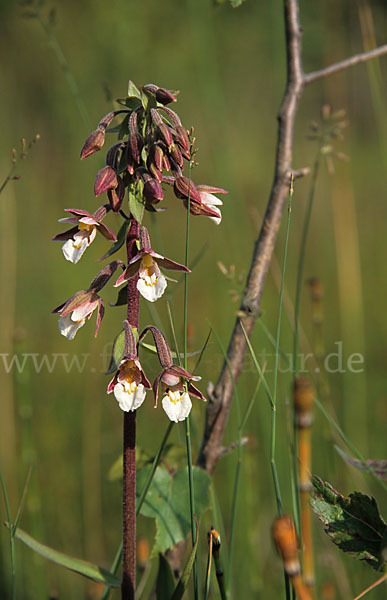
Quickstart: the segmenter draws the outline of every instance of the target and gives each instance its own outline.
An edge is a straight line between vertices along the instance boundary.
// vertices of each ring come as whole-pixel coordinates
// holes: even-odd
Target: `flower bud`
[[[118,181],[116,172],[111,166],[106,166],[97,172],[95,183],[94,186],[94,192],[96,197],[103,193],[109,190],[115,189],[118,185]]]
[[[177,144],[172,144],[170,149],[170,153],[173,159],[177,165],[181,168],[182,168],[184,163],[182,153],[179,148]]]
[[[81,155],[80,156],[82,160],[91,155],[102,149],[105,142],[105,131],[99,128],[92,132],[87,138],[81,151]]]
[[[160,182],[155,179],[150,179],[144,184],[143,193],[146,202],[157,203],[163,199],[163,192]]]
[[[182,150],[182,155],[188,160],[190,160],[190,143],[189,138],[187,132],[185,128],[181,126],[177,126],[176,129],[176,142],[178,143]]]
[[[177,100],[176,96],[174,95],[168,90],[164,88],[158,88],[155,94],[156,98],[157,101],[164,105],[166,105],[172,102],[176,102]]]

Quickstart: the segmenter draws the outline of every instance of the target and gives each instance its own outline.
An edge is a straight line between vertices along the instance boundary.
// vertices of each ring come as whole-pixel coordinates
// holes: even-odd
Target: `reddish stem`
[[[136,411],[124,412],[123,435],[123,543],[122,576],[121,594],[122,600],[134,600],[136,584]],[[137,287],[138,275],[128,281],[128,301],[127,318],[131,326],[138,329],[139,323],[139,294]],[[139,236],[139,225],[136,220],[132,218],[126,241],[128,263],[137,253],[136,241]]]

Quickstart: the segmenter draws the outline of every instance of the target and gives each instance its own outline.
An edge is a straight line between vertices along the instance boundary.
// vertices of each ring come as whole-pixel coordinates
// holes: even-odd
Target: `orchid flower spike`
[[[155,343],[162,370],[153,382],[153,389],[155,401],[155,407],[157,407],[158,400],[159,387],[161,383],[162,396],[162,406],[169,419],[177,423],[186,419],[191,411],[192,405],[190,395],[194,396],[204,401],[206,400],[203,394],[190,382],[200,380],[201,378],[193,375],[183,368],[173,364],[172,356],[168,345],[163,334],[156,327],[150,326],[144,329],[140,336],[139,340],[140,342],[149,330],[152,333]]]
[[[123,360],[119,364],[118,369],[107,387],[107,394],[113,392],[121,410],[127,412],[137,410],[143,402],[146,394],[146,390],[152,387],[143,370],[137,355],[137,351],[135,337],[132,329],[128,321],[124,321],[125,341],[125,352]]]
[[[162,296],[167,286],[167,282],[165,277],[161,272],[160,267],[171,270],[191,272],[186,266],[180,264],[157,253],[152,250],[147,229],[143,226],[140,231],[140,249],[137,255],[130,260],[126,269],[118,279],[115,284],[115,288],[138,274],[139,278],[137,284],[137,288],[143,297],[151,302],[155,301]]]
[[[62,247],[63,254],[66,259],[74,264],[78,262],[86,250],[94,240],[98,230],[108,241],[117,241],[115,234],[105,225],[101,222],[109,210],[105,206],[101,206],[93,215],[87,211],[79,209],[64,209],[73,216],[64,218],[59,220],[61,222],[72,223],[77,225],[64,232],[58,234],[54,236],[53,241],[65,241]]]
[[[54,309],[51,313],[59,314],[58,326],[61,334],[70,340],[74,339],[77,332],[86,322],[86,319],[90,319],[95,310],[98,309],[95,336],[96,338],[104,313],[104,304],[102,298],[97,294],[106,284],[117,268],[119,266],[124,267],[122,261],[113,261],[104,267],[97,275],[92,282],[88,290],[82,290],[77,292],[65,302]]]

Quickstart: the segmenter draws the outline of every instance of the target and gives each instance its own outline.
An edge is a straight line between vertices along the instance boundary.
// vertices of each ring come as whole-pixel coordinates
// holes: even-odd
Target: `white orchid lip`
[[[69,340],[73,340],[78,330],[85,324],[86,320],[85,318],[78,320],[74,320],[71,314],[62,317],[60,316],[58,321],[58,325],[60,333]]]
[[[146,390],[144,386],[141,382],[141,374],[135,360],[126,360],[118,372],[117,379],[113,389],[114,395],[118,402],[119,406],[123,411],[127,412],[136,410],[140,407],[144,400],[146,395]]]
[[[114,395],[118,402],[120,408],[125,412],[133,411],[138,409],[145,399],[146,391],[142,383],[138,384],[134,381],[124,380],[119,380],[114,387]]]
[[[79,230],[73,237],[69,239],[63,244],[62,249],[63,254],[66,259],[74,264],[78,262],[84,254],[85,250],[89,247],[96,237],[97,229],[96,225],[92,225],[81,223],[79,225]]]
[[[189,396],[187,392],[176,391],[168,389],[162,400],[162,406],[168,417],[171,421],[178,422],[184,421],[189,415],[192,407],[192,403]]]
[[[145,254],[141,260],[139,271],[139,279],[137,284],[137,288],[143,297],[149,301],[153,302],[162,296],[167,286],[167,282],[166,279],[160,270],[157,263],[150,254]]]

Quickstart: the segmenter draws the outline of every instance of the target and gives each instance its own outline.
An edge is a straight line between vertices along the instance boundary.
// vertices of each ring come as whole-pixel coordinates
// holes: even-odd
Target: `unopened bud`
[[[168,90],[164,88],[158,88],[155,94],[156,98],[157,101],[164,105],[166,105],[172,102],[176,102],[177,100],[176,96],[174,95]]]
[[[163,199],[163,192],[160,182],[155,179],[150,179],[144,184],[143,193],[146,202],[157,203]]]
[[[172,134],[170,127],[164,123],[163,122],[158,125],[158,130],[160,137],[165,143],[167,145],[168,149],[170,149],[173,143],[173,139]]]
[[[177,144],[172,144],[170,148],[170,153],[173,159],[177,165],[181,168],[182,168],[184,163],[182,153],[179,148]]]
[[[118,181],[116,172],[111,166],[106,166],[97,172],[95,183],[94,186],[94,192],[96,197],[103,193],[109,190],[115,189],[118,185]]]
[[[80,156],[82,160],[91,155],[102,149],[105,142],[105,131],[99,128],[92,132],[86,140],[81,152]]]

